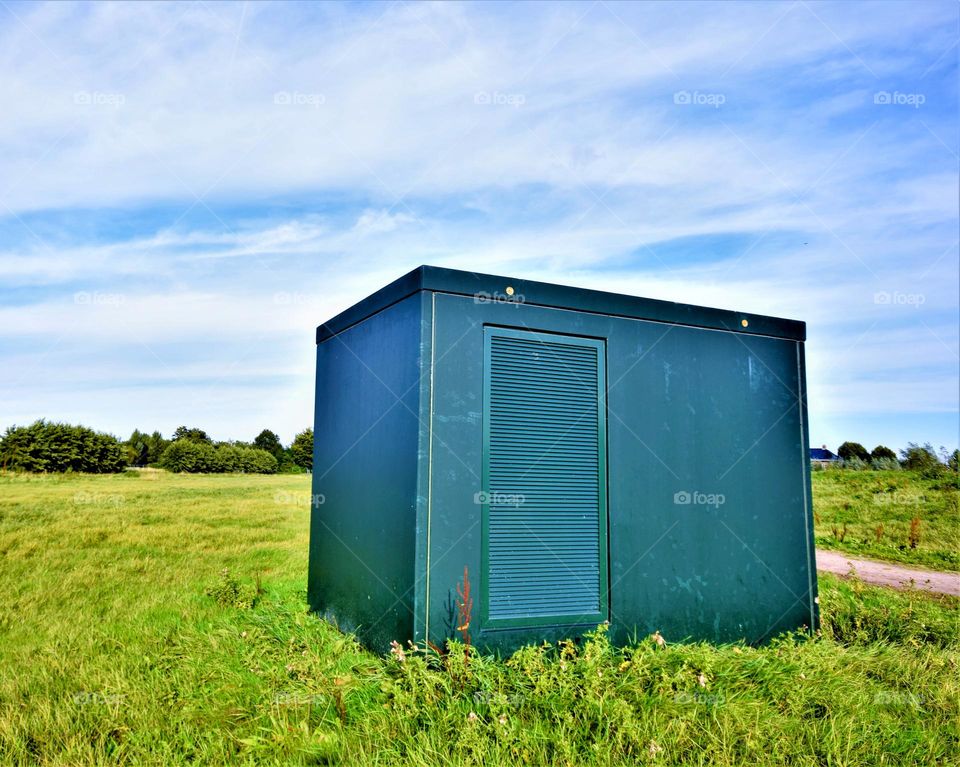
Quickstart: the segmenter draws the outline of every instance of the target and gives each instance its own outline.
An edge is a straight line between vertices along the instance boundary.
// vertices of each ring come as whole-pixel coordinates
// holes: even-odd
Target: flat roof
[[[431,266],[420,266],[317,327],[316,340],[318,344],[420,290],[474,297],[479,296],[501,300],[514,300],[526,304],[665,323],[804,341],[807,326],[801,321],[639,297],[596,290]],[[513,295],[507,295],[507,287],[513,288]]]

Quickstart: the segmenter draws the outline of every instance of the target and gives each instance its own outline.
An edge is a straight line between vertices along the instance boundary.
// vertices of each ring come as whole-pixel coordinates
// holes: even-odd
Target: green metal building
[[[420,267],[318,327],[314,464],[308,596],[311,607],[380,652],[393,640],[440,643],[460,634],[457,590],[467,574],[474,596],[469,629],[472,643],[485,651],[509,651],[525,643],[575,637],[607,620],[614,641],[624,643],[658,630],[667,640],[763,641],[780,632],[818,624],[809,470],[802,322],[433,267]]]

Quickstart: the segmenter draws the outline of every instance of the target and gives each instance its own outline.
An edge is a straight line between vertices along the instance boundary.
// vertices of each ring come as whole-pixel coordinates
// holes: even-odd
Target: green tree
[[[184,472],[195,473],[211,471],[215,468],[213,461],[213,454],[214,448],[208,443],[196,441],[186,438],[180,438],[172,441],[164,451],[159,462],[160,466],[172,472]]]
[[[273,455],[279,462],[283,453],[283,446],[277,434],[268,429],[263,429],[253,441],[253,446],[259,449],[264,450]]]
[[[278,472],[283,473],[302,473],[303,469],[296,464],[293,458],[293,454],[291,448],[283,448],[281,455],[278,461]]]
[[[128,462],[132,466],[145,466],[158,463],[162,454],[169,443],[158,430],[149,435],[135,428],[128,440],[124,443]],[[183,426],[184,431],[203,432],[200,430],[188,430]]]
[[[842,460],[847,461],[854,458],[865,462],[870,460],[870,453],[859,443],[847,441],[842,444],[838,449],[838,455]]]
[[[215,473],[232,472],[273,474],[277,471],[278,464],[274,456],[264,450],[227,443],[220,443],[216,446],[209,443],[183,439],[172,441],[162,455],[160,462],[162,467],[174,472],[201,473]]]
[[[888,447],[882,445],[878,445],[871,451],[870,456],[873,460],[884,459],[891,459],[896,460],[897,457],[895,452]]]
[[[956,472],[960,471],[960,449],[955,449],[952,454],[951,454],[947,463],[948,467],[953,471]]]
[[[145,466],[149,461],[149,437],[135,428],[129,438],[124,444],[127,460],[131,466]]]
[[[300,470],[294,462],[291,451],[283,446],[278,435],[274,432],[268,429],[264,429],[254,440],[253,445],[254,447],[265,451],[273,455],[277,462],[279,472],[286,473],[299,473]]]
[[[313,467],[313,442],[314,440],[312,428],[308,428],[296,435],[290,448],[294,463],[298,466],[307,471],[312,471]]]
[[[924,476],[931,477],[942,473],[945,468],[938,458],[934,448],[928,442],[922,446],[911,442],[901,452],[901,463],[903,468],[919,472]]]
[[[183,440],[212,444],[212,441],[204,430],[197,428],[189,428],[185,426],[178,426],[172,437],[174,441]]]
[[[165,439],[159,431],[155,431],[147,438],[148,450],[148,464],[155,464],[159,462],[161,456],[166,448],[171,442]]]
[[[45,421],[41,419],[26,427],[11,426],[0,440],[0,467],[10,470],[36,472],[63,472],[70,471],[94,473],[110,473],[123,471],[127,463],[124,444],[111,435],[95,431],[86,427]]]

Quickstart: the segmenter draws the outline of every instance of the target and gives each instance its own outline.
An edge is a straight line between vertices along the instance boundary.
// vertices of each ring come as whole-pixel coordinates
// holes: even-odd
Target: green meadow
[[[936,478],[924,477],[913,471],[873,471],[827,470],[812,472],[816,543],[818,547],[838,550],[856,556],[897,562],[940,570],[960,571],[960,487],[957,473],[947,472]],[[911,545],[911,522],[918,519],[915,529],[916,541]]]
[[[240,765],[363,764],[590,765],[928,765],[960,762],[960,630],[956,599],[870,588],[857,581],[821,577],[822,637],[784,636],[762,647],[678,643],[664,630],[665,646],[650,637],[627,649],[611,648],[602,628],[579,644],[525,648],[509,658],[479,657],[454,644],[444,656],[409,647],[402,652],[371,653],[305,610],[309,485],[308,476],[180,475],[131,472],[117,476],[0,474],[0,765]],[[879,483],[898,484],[906,474],[827,472],[815,476],[819,539],[834,539],[829,527],[847,522],[846,547],[866,536],[863,553],[887,553],[904,561],[947,564],[957,520],[936,504],[957,494],[923,485],[925,525],[918,548],[897,549],[914,510],[871,501]],[[891,550],[870,547],[875,506],[882,514]]]

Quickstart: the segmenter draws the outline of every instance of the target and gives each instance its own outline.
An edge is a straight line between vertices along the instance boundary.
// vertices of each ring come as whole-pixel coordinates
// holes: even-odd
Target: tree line
[[[295,473],[312,470],[314,430],[308,428],[297,434],[290,446],[284,446],[275,431],[264,429],[251,441],[214,441],[205,430],[195,427],[179,426],[168,440],[158,430],[148,434],[136,428],[127,440],[122,441],[111,435],[82,426],[51,422],[41,419],[28,426],[10,426],[0,440],[0,468],[12,471],[110,473],[123,471],[127,466],[142,467],[153,466],[179,472]],[[879,445],[869,452],[861,443],[846,441],[838,449],[837,454],[845,467],[855,469],[908,469],[932,476],[951,470],[960,471],[960,449],[949,453],[942,447],[938,453],[930,444],[909,443],[898,456],[891,448]]]
[[[957,472],[960,468],[960,450],[954,450],[951,454],[942,446],[938,453],[929,442],[922,445],[912,442],[908,443],[906,448],[901,450],[899,458],[891,448],[879,444],[870,452],[860,443],[848,441],[840,445],[837,454],[845,467],[855,469],[873,468],[878,470],[905,469],[919,472],[925,476],[935,476],[950,470]]]
[[[158,430],[148,434],[137,429],[124,442],[111,435],[82,426],[51,422],[41,419],[28,426],[10,426],[0,440],[0,468],[13,471],[110,473],[121,472],[129,466],[140,467],[154,466],[176,472],[298,473],[312,470],[313,430],[308,428],[296,435],[292,443],[285,447],[275,432],[265,428],[251,441],[214,441],[202,428],[179,426],[168,440]]]

